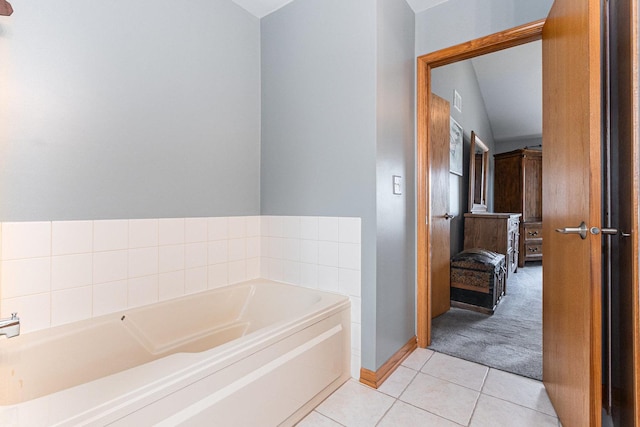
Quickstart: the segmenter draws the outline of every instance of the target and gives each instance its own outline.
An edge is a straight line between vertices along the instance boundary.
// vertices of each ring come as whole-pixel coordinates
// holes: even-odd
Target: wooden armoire
[[[523,267],[525,262],[542,260],[542,151],[527,148],[494,155],[494,211],[499,212],[515,212],[522,213],[520,220],[519,254],[518,258],[519,266]]]

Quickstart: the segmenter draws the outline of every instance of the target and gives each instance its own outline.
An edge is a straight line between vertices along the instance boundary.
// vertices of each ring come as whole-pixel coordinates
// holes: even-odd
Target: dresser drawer
[[[542,223],[524,223],[524,236],[521,237],[524,238],[525,242],[529,241],[542,240]]]
[[[525,260],[537,260],[542,259],[542,242],[529,242],[525,244],[525,252],[524,254]]]

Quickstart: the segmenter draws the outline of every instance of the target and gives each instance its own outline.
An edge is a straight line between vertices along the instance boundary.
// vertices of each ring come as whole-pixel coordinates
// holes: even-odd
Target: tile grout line
[[[317,411],[316,412],[315,408],[313,412],[315,412],[328,419],[343,427],[349,427],[337,421],[329,416],[326,415],[322,413]]]
[[[533,408],[517,403],[486,393],[481,393],[484,395],[516,406],[533,411],[537,412],[537,413],[551,417],[556,419],[559,420],[559,418],[556,413],[556,415],[555,416]],[[555,413],[555,409],[554,407],[554,411]]]
[[[479,400],[482,395],[482,393],[479,393],[477,398],[475,401],[474,406],[472,411],[468,422],[468,423],[465,425],[470,426],[474,416],[475,415]]]
[[[394,400],[390,406],[389,407],[375,424],[375,426],[379,426],[379,425],[386,416],[391,410],[397,402],[399,400],[398,398],[394,398]],[[381,393],[385,395],[387,394]]]
[[[452,381],[442,378],[436,376],[422,371],[418,372],[421,373],[432,378],[450,383],[455,385],[466,389],[480,394],[481,392],[482,391],[478,390],[472,388],[468,386],[462,385]]]
[[[53,326],[53,280],[53,222],[51,221],[47,223],[49,223],[49,237],[50,241],[49,248],[49,291],[48,289],[49,297],[49,323],[48,328]]]
[[[397,397],[388,394],[372,388],[372,390],[390,397],[394,398],[394,401],[390,408],[387,410],[376,424],[376,427],[381,422],[395,404],[399,401],[404,404],[437,417],[451,422],[458,425],[462,425],[455,421],[443,416],[400,399],[402,395],[419,374],[423,374],[455,385],[460,385],[447,380],[430,375],[422,371],[422,370],[437,352],[432,351],[432,353],[421,366],[418,370],[412,368],[404,365],[399,365],[416,372]],[[481,393],[476,390],[470,389],[468,387],[460,386],[466,388],[479,393],[478,397],[474,406],[474,410]],[[483,380],[483,385],[484,387],[484,382],[488,374],[488,369]],[[471,422],[471,416],[467,425]]]
[[[462,426],[464,426],[456,421],[455,421],[426,409],[422,408],[411,403],[405,401],[399,398],[396,398],[396,401],[400,401],[402,403],[406,405],[427,413],[437,417],[441,419],[446,420],[453,423]]]
[[[385,412],[375,425],[378,426],[386,416],[396,404],[399,401],[403,403],[407,403],[399,399],[416,377],[419,371],[415,371],[415,372],[411,379],[397,396],[391,396],[377,389],[375,389],[377,392],[385,395],[394,398],[393,402],[390,406]],[[400,366],[402,366],[408,369],[413,370],[401,364]]]
[[[476,400],[475,401],[474,406],[469,419],[467,426],[470,426],[471,423],[475,414],[480,398],[483,394],[483,391],[486,385],[486,381],[491,370],[491,368],[488,368],[486,372],[482,381],[482,385],[480,388],[478,396]]]
[[[481,394],[506,402],[513,404],[517,406],[535,411],[539,413],[553,417],[559,419],[557,415],[551,415],[537,409],[533,408],[514,402],[505,399],[497,396],[495,396],[489,393],[484,393],[484,389],[486,385],[486,381],[491,370],[502,372],[506,372],[495,368],[489,368],[489,369],[485,377],[481,391]],[[546,395],[546,388],[542,382],[538,381],[542,386]],[[508,372],[507,373],[523,378],[529,378]],[[556,411],[552,404],[552,408]],[[536,379],[532,381],[537,381]]]

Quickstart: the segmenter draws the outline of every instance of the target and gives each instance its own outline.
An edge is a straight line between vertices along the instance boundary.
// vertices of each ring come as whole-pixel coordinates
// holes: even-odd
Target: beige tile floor
[[[479,427],[489,426],[528,427],[561,426],[542,383],[534,380],[490,368],[425,349],[416,349],[377,391],[351,379],[319,405],[315,410],[299,423],[298,427],[367,427],[371,426],[386,427],[406,427],[417,426],[456,427],[462,426]]]

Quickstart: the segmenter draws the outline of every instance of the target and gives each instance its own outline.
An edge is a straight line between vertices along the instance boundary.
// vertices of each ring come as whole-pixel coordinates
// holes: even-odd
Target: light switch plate
[[[393,175],[393,194],[396,195],[400,195],[402,194],[402,190],[401,186],[402,182],[402,177],[397,175]]]

